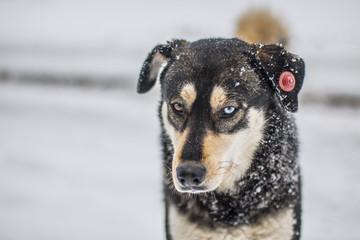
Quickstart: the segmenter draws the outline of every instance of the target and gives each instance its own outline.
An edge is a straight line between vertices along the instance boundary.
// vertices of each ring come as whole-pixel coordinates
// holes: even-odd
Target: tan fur
[[[187,216],[178,212],[177,208],[171,204],[169,207],[169,215],[170,231],[173,240],[247,240],[290,240],[293,234],[293,228],[292,223],[294,218],[292,209],[285,209],[276,213],[272,213],[264,216],[258,223],[249,225],[242,225],[232,228],[206,229],[202,228],[196,224],[189,221]]]
[[[215,86],[211,95],[210,99],[210,103],[211,107],[215,109],[222,105],[226,102],[227,98],[226,97],[226,92],[223,88],[219,86]]]
[[[180,163],[181,153],[182,149],[187,137],[188,133],[188,129],[186,129],[183,133],[176,131],[174,127],[169,123],[167,113],[168,115],[167,106],[165,102],[164,102],[162,106],[162,115],[164,126],[164,127],[172,142],[174,146],[174,155],[172,163],[172,169],[174,169],[172,172],[172,177],[175,188],[179,191],[181,191],[180,186],[180,184],[177,179],[175,170],[176,168]]]
[[[233,134],[215,134],[208,129],[203,141],[203,154],[201,163],[206,167],[207,171],[206,177],[204,181],[200,186],[204,187],[207,192],[212,190],[223,191],[233,190],[235,181],[241,179],[251,164],[254,153],[259,143],[262,138],[263,130],[265,123],[265,116],[261,111],[254,109],[250,109],[247,115],[248,125],[245,129],[240,130]],[[188,129],[181,133],[177,131],[168,121],[168,106],[163,102],[162,111],[162,115],[165,128],[174,146],[174,155],[172,165],[172,176],[175,188],[181,192],[180,184],[177,179],[175,169],[181,162],[181,153],[188,134]],[[225,106],[227,100],[225,90],[220,87],[215,87],[211,95],[210,102],[214,112],[217,108]],[[193,85],[187,83],[182,90],[181,93],[183,99],[188,99],[188,104],[192,104],[196,97],[196,93]],[[237,114],[237,122],[242,116],[243,118],[241,109]]]
[[[196,94],[195,86],[191,83],[187,83],[189,84],[185,84],[182,88],[180,95],[186,102],[188,108],[190,109],[192,104],[195,100],[197,95]]]
[[[287,48],[289,44],[289,35],[283,23],[285,21],[281,20],[281,21],[275,16],[267,9],[251,9],[246,13],[238,20],[236,33],[236,37],[244,40],[250,43],[257,43],[270,44],[281,43]]]
[[[204,139],[203,149],[203,159],[202,164],[207,168],[207,174],[203,185],[205,185],[209,191],[214,189],[220,185],[221,181],[225,175],[229,173],[227,165],[232,165],[228,164],[224,158],[224,153],[228,152],[228,147],[231,146],[231,141],[233,137],[231,135],[219,134],[215,134],[209,131],[208,131]],[[231,161],[229,159],[229,164]]]
[[[266,122],[264,113],[256,109],[250,109],[247,116],[248,118],[248,127],[244,130],[240,131],[237,135],[232,141],[232,148],[230,153],[229,151],[229,155],[234,157],[232,166],[229,169],[230,174],[226,175],[221,184],[217,190],[222,191],[233,190],[235,182],[243,177],[250,166],[252,162],[253,157],[258,146],[260,142],[263,137],[263,133]]]
[[[250,109],[248,115],[249,126],[248,127],[233,134],[213,134],[212,132],[208,131],[204,139],[203,149],[203,164],[207,169],[208,173],[203,185],[206,186],[209,191],[211,190],[224,191],[233,190],[235,182],[243,177],[245,173],[251,164],[254,153],[263,135],[263,131],[265,123],[265,118],[263,113],[255,109]]]
[[[163,121],[164,127],[166,130],[166,132],[173,144],[175,141],[175,136],[176,132],[174,127],[169,123],[168,118],[168,112],[167,105],[164,101],[163,104],[161,108],[161,112]]]
[[[181,158],[181,153],[186,140],[188,135],[188,129],[186,129],[183,133],[175,132],[175,143],[174,141],[175,148],[174,157],[172,163],[172,167],[173,171],[172,172],[172,176],[175,188],[176,187],[180,192],[180,184],[178,181],[176,174],[176,169],[181,162],[180,160]]]

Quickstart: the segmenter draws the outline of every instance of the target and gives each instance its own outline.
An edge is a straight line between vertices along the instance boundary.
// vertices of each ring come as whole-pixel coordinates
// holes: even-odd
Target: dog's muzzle
[[[206,176],[206,168],[203,166],[199,164],[193,163],[183,163],[185,164],[180,164],[176,169],[176,175],[177,179],[180,184],[183,191],[200,190],[203,188],[199,186],[202,184]]]

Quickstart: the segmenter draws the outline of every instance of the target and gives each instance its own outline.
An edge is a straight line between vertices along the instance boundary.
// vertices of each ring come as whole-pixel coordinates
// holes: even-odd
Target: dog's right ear
[[[158,76],[167,65],[171,58],[172,47],[168,45],[157,45],[149,54],[143,64],[139,77],[137,88],[137,93],[145,93],[151,89],[154,85]]]
[[[188,42],[184,40],[175,40],[164,45],[158,45],[150,52],[148,56],[144,62],[139,76],[137,88],[137,93],[145,93],[149,91],[154,85],[157,79],[161,77],[165,70],[173,60],[172,56],[174,55],[174,49],[188,44]]]

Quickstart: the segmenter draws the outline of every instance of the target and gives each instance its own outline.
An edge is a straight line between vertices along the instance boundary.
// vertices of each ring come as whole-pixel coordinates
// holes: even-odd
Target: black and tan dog
[[[295,124],[291,112],[297,111],[298,105],[297,96],[303,83],[304,73],[304,62],[299,57],[288,52],[279,45],[250,44],[239,39],[205,39],[194,42],[176,40],[155,47],[148,56],[142,68],[138,85],[138,93],[148,92],[158,79],[161,84],[161,101],[159,112],[161,121],[164,165],[164,185],[166,208],[166,229],[167,239],[179,240],[204,239],[299,239],[301,219],[300,177],[297,159],[298,143]]]

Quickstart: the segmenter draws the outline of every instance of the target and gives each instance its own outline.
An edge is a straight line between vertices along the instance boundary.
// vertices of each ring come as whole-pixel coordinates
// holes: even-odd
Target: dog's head
[[[302,85],[304,74],[304,62],[298,57],[288,52],[278,45],[249,44],[238,39],[204,39],[192,43],[182,40],[175,40],[164,45],[159,45],[154,48],[145,61],[141,71],[138,86],[138,93],[148,92],[158,79],[160,80],[162,97],[161,114],[163,126],[171,142],[174,149],[172,164],[172,181],[176,189],[180,192],[190,192],[195,193],[216,190],[227,190],[232,189],[235,182],[243,177],[250,166],[255,152],[260,142],[263,138],[263,132],[267,122],[266,117],[270,106],[276,106],[284,111],[295,112],[298,104],[297,95]]]

